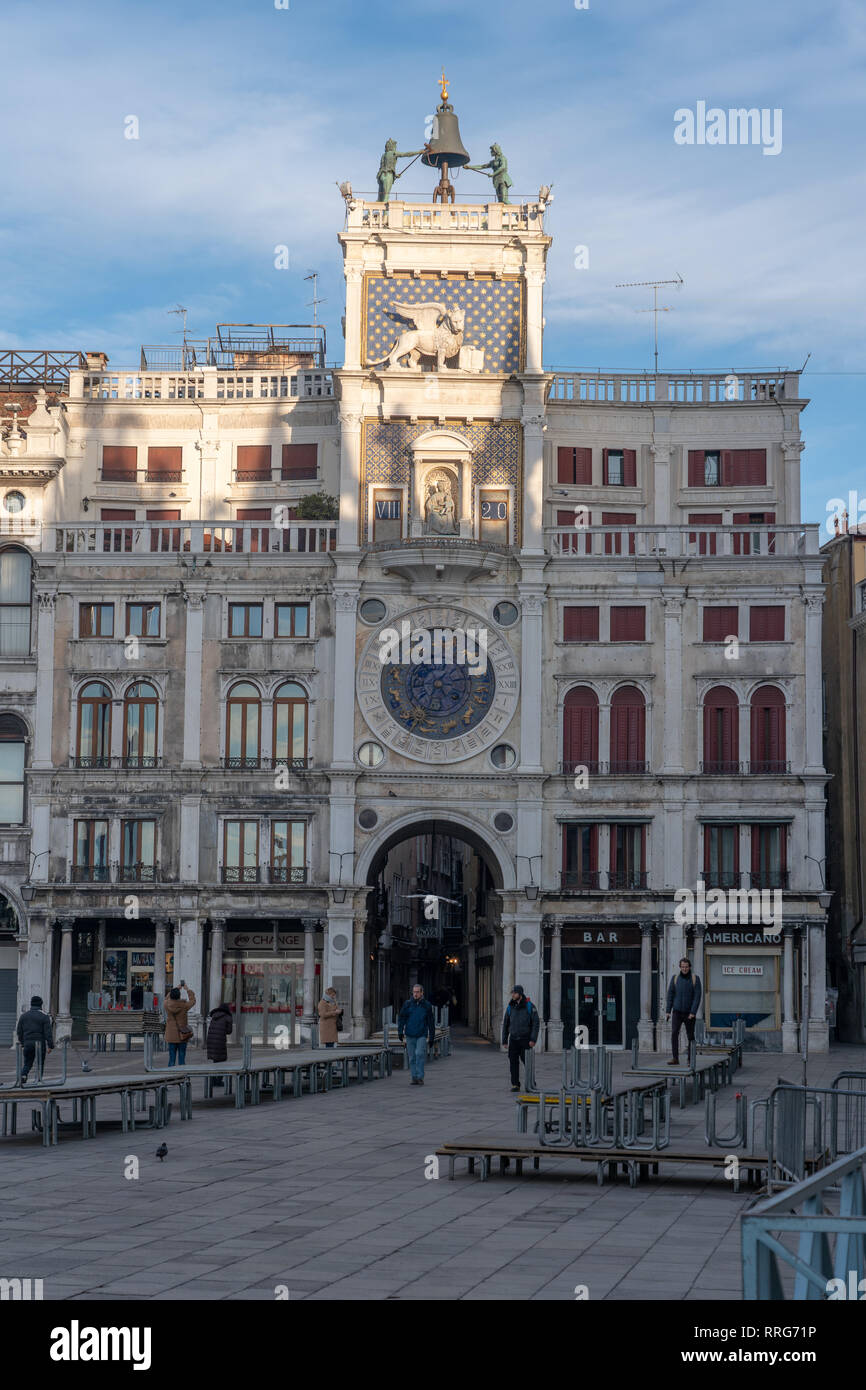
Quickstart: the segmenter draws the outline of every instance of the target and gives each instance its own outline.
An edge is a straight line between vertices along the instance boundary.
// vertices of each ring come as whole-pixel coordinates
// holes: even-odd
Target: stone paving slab
[[[598,1188],[592,1167],[573,1165],[565,1178],[553,1165],[522,1175],[426,1179],[425,1159],[442,1143],[464,1132],[517,1133],[505,1057],[491,1045],[457,1040],[452,1058],[428,1066],[425,1088],[409,1088],[401,1075],[315,1097],[306,1096],[234,1111],[231,1101],[201,1101],[197,1082],[193,1121],[181,1124],[176,1114],[167,1131],[103,1132],[92,1142],[65,1135],[57,1149],[45,1150],[21,1119],[21,1134],[0,1140],[5,1190],[0,1222],[0,1275],[43,1277],[47,1300],[272,1301],[277,1284],[287,1285],[292,1300],[508,1300],[573,1301],[575,1285],[589,1285],[590,1300],[736,1300],[740,1298],[739,1216],[754,1194],[733,1192],[721,1173],[680,1164],[632,1190],[624,1180]],[[719,1126],[729,1127],[736,1088],[753,1099],[767,1094],[781,1074],[798,1083],[803,1078],[800,1059],[749,1053],[733,1087],[719,1093]],[[866,1070],[866,1048],[847,1047],[808,1061],[811,1084],[827,1084],[842,1069]],[[672,1142],[703,1146],[704,1108],[672,1109]],[[95,1070],[127,1072],[139,1063],[134,1053],[90,1055]],[[538,1056],[536,1072],[545,1087],[559,1082],[559,1058]],[[140,1158],[139,1179],[124,1177],[127,1156]],[[687,1251],[672,1231],[684,1222],[690,1232]],[[631,1064],[630,1053],[615,1059],[615,1079]],[[163,1138],[170,1152],[162,1165],[153,1154]],[[0,1058],[0,1077],[12,1075],[8,1054]],[[172,1232],[171,1260],[167,1257],[166,1232]]]

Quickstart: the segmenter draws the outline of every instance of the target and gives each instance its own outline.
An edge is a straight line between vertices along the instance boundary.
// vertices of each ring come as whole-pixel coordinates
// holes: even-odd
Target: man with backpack
[[[533,1049],[538,1037],[540,1022],[537,1010],[525,994],[521,985],[514,985],[511,995],[511,1000],[505,1011],[502,1032],[502,1044],[504,1048],[507,1044],[510,1069],[512,1092],[520,1091],[519,1062],[525,1062],[527,1046]]]
[[[672,977],[669,984],[666,1001],[666,1018],[671,1020],[671,1036],[672,1058],[667,1065],[679,1065],[679,1038],[681,1027],[685,1023],[688,1050],[694,1038],[696,1017],[702,995],[702,985],[699,977],[693,974],[689,960],[683,957],[680,962],[680,973]]]

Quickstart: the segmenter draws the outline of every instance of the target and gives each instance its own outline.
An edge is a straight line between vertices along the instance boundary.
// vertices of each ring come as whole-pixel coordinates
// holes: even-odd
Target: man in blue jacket
[[[510,1068],[511,1090],[517,1092],[520,1088],[519,1062],[525,1062],[527,1047],[534,1048],[538,1037],[540,1022],[538,1013],[520,985],[515,985],[503,1019],[502,1038],[503,1048],[507,1045]]]
[[[435,1020],[432,1007],[424,997],[424,990],[419,984],[413,986],[412,998],[406,1001],[400,1011],[397,1023],[399,1037],[401,1041],[405,1038],[407,1058],[410,1069],[410,1085],[423,1085],[427,1043],[433,1044],[435,1040]]]
[[[686,957],[680,961],[680,974],[672,977],[668,987],[666,1005],[666,1017],[671,1019],[671,1036],[672,1058],[667,1065],[679,1065],[679,1038],[681,1027],[685,1023],[687,1042],[689,1049],[694,1037],[696,1016],[702,998],[702,985],[699,977],[693,975],[690,962]]]

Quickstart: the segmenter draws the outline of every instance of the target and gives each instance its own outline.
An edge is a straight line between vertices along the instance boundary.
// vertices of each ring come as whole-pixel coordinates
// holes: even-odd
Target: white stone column
[[[516,914],[514,943],[515,949],[515,981],[522,985],[526,994],[539,1011],[539,1021],[543,1004],[543,968],[541,918],[537,911],[531,915],[525,912]],[[540,1027],[535,1051],[541,1052],[544,1047],[544,1029]]]
[[[304,919],[304,960],[303,983],[303,1023],[309,1028],[317,1019],[317,1014],[315,1006],[315,937],[317,925],[317,919]]]
[[[345,369],[360,368],[362,347],[361,338],[362,314],[363,266],[346,263],[344,271],[346,281],[345,348]],[[360,248],[356,254],[363,255]],[[349,247],[346,254],[352,254]]]
[[[640,1017],[638,1023],[638,1044],[640,1052],[649,1052],[654,1050],[654,1033],[652,1017],[652,934],[653,928],[651,923],[641,923],[640,997]]]
[[[202,653],[203,649],[203,618],[204,590],[184,590],[186,617],[183,754],[182,767],[188,769],[201,769],[201,758]]]
[[[784,927],[783,940],[782,979],[782,1053],[793,1054],[798,1051],[798,1032],[794,1009],[794,984],[793,927]]]
[[[362,414],[357,410],[340,410],[341,445],[340,456],[340,514],[338,530],[338,544],[341,549],[354,549],[359,546],[362,533],[359,505],[365,505],[360,493],[361,468]]]
[[[542,772],[542,720],[540,713],[544,705],[542,687],[542,631],[544,595],[540,588],[518,585],[521,608],[521,734],[520,773]]]
[[[210,1012],[221,1002],[223,959],[225,943],[225,918],[213,918],[211,922],[208,1003],[208,1008]]]
[[[651,482],[652,504],[652,514],[656,525],[669,526],[672,520],[670,461],[671,449],[669,444],[650,444],[649,451],[653,461]]]
[[[516,981],[515,972],[515,925],[514,918],[503,914],[502,921],[503,954],[502,961],[501,1005],[498,1023],[501,1028],[501,1022],[505,1009],[510,1001],[511,992]]]
[[[194,991],[196,998],[196,1003],[188,1015],[189,1026],[194,1029],[197,1042],[200,1038],[201,1024],[203,1013],[203,927],[200,921],[195,917],[182,920],[175,938],[176,952],[179,948],[180,964],[176,953],[174,986],[180,986],[180,979],[185,979],[186,989]]]
[[[38,592],[37,629],[36,653],[37,657],[36,704],[35,710],[32,770],[51,769],[53,765],[52,748],[53,704],[55,696],[54,660],[56,591],[48,592]]]
[[[669,1055],[671,1048],[671,1028],[670,1021],[666,1019],[666,998],[669,979],[674,972],[672,961],[681,958],[683,951],[684,937],[683,928],[669,920],[660,920],[657,924],[659,991],[659,1019],[656,1031],[656,1049]],[[672,944],[671,937],[672,932],[676,935]]]
[[[72,935],[74,922],[74,918],[63,918],[60,923],[61,927],[61,941],[58,990],[58,1011],[56,1021],[56,1034],[58,1039],[71,1036],[72,1027],[71,1008],[72,962]]]
[[[366,972],[365,967],[366,931],[366,919],[356,919],[353,924],[352,996],[352,1024],[353,1040],[359,1040],[366,1037],[366,1023],[364,1011],[365,1003],[364,997]]]
[[[18,954],[17,979],[17,1010],[16,1019],[29,1008],[28,977],[28,955],[29,941],[27,937],[20,934],[17,940]],[[17,1036],[13,1028],[10,1046],[13,1053],[17,1044]],[[18,930],[23,931],[24,924],[20,922]]]
[[[805,608],[805,640],[803,653],[805,693],[803,714],[804,726],[804,743],[803,752],[804,770],[806,774],[823,773],[822,709],[822,611],[824,597],[822,593],[809,593],[802,598]],[[792,769],[797,771],[797,764],[792,758]]]
[[[200,825],[202,796],[193,794],[183,796],[180,800],[180,848],[179,863],[180,881],[190,883],[199,882]]]
[[[360,583],[340,583],[334,592],[336,613],[334,643],[333,762],[334,767],[354,770],[355,656],[356,614]],[[351,846],[351,838],[338,848],[343,850]]]
[[[561,1014],[562,957],[562,928],[557,922],[551,928],[550,949],[550,982],[549,986],[550,998],[549,1017],[547,1025],[547,1050],[552,1053],[561,1053],[563,1049],[563,1024]]]
[[[663,718],[663,772],[670,774],[683,773],[683,743],[684,739],[683,708],[682,616],[684,600],[681,596],[664,596],[663,601],[665,637],[665,664]]]
[[[28,948],[22,988],[22,981],[19,976],[19,992],[23,1007],[19,1012],[24,1012],[29,1006],[30,999],[35,993],[43,999],[46,1012],[52,1007],[50,997],[52,965],[52,924],[45,915],[30,916],[28,927]]]
[[[153,992],[164,999],[166,991],[166,979],[165,960],[167,945],[167,934],[170,924],[166,919],[159,919],[155,922],[154,945],[154,975]]]
[[[524,466],[522,552],[530,554],[544,554],[543,515],[544,479],[544,414],[524,411],[522,419]]]
[[[539,373],[543,371],[543,290],[545,279],[544,269],[540,266],[528,266],[524,273],[526,298],[526,365],[525,369],[527,373]]]
[[[808,1050],[810,1055],[825,1054],[829,1052],[829,1028],[825,1011],[826,989],[825,931],[823,925],[810,925],[807,929],[809,933],[809,948],[810,952],[809,967],[810,982],[809,995]]]

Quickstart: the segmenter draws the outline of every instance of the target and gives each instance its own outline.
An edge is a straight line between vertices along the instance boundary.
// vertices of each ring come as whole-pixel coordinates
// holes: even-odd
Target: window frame
[[[256,601],[246,602],[229,599],[227,613],[227,640],[261,640],[264,632],[264,605],[262,601]],[[235,634],[232,629],[232,614],[235,609],[244,609],[244,632]],[[260,631],[256,633],[249,633],[249,619],[251,610],[258,610]]]
[[[162,634],[162,600],[132,600],[125,603],[125,636],[135,636],[142,641],[158,640]],[[143,632],[135,633],[131,631],[131,609],[155,610],[157,617],[157,632],[153,634]]]
[[[158,860],[157,847],[158,825],[156,818],[150,817],[140,818],[121,818],[120,843],[121,855],[120,872],[122,880],[132,882],[143,882],[156,881]],[[151,862],[145,862],[142,850],[142,831],[144,826],[153,826]],[[135,856],[130,862],[126,856],[127,831],[133,827]],[[152,871],[148,875],[147,868]]]
[[[235,883],[258,882],[261,868],[260,843],[260,822],[256,819],[226,817],[223,822],[221,880],[225,883]],[[235,825],[241,827],[238,837],[238,854],[239,862],[236,866],[228,864],[228,828]],[[247,837],[252,827],[255,838],[255,865],[248,865],[244,863],[247,847]],[[236,873],[236,877],[228,876],[233,869]]]
[[[110,882],[110,822],[108,818],[74,817],[73,822],[73,881],[84,882]],[[87,862],[82,862],[79,857],[81,838],[78,830],[83,826],[91,827],[104,826],[104,863],[98,864],[95,859],[94,853],[99,837],[92,829],[87,838],[88,854]],[[103,871],[98,875],[94,872],[95,868]]]
[[[271,882],[293,883],[306,882],[307,874],[307,855],[309,824],[307,819],[302,817],[273,818],[270,822],[270,851],[269,874]],[[286,864],[278,865],[275,843],[277,827],[282,825],[286,826]],[[302,826],[301,864],[294,863],[294,836],[292,828],[297,825]]]
[[[115,602],[98,602],[79,603],[78,638],[86,640],[113,640],[115,635]],[[99,620],[97,624],[99,631],[92,630],[88,632],[84,631],[85,623],[85,614],[90,612],[90,624],[93,629],[93,617],[99,613]],[[110,612],[111,616],[110,624],[112,629],[107,632],[102,631],[103,619],[106,612]]]
[[[104,681],[87,681],[81,688],[77,696],[75,759],[76,767],[87,767],[106,768],[111,766],[111,752],[113,725],[113,712],[114,694]],[[82,722],[85,706],[94,710],[102,706],[108,711],[104,723],[103,753],[98,754],[82,752]],[[91,684],[101,686],[109,693],[101,696],[85,696],[85,692]],[[94,716],[91,726],[91,735],[95,734],[98,722]],[[91,736],[91,747],[96,742]]]
[[[279,601],[275,603],[274,616],[274,637],[279,640],[294,639],[303,640],[311,637],[311,605],[309,601]],[[278,632],[279,625],[280,611],[288,608],[291,612],[291,633]],[[306,613],[306,632],[302,633],[295,632],[295,612],[299,609],[304,609]]]

